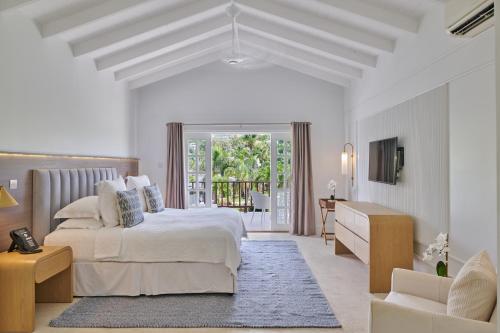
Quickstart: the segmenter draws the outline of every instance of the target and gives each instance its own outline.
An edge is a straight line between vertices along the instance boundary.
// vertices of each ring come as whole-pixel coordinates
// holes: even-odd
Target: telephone
[[[39,246],[36,241],[32,236],[30,232],[27,228],[22,228],[10,231],[10,236],[13,240],[7,252],[13,252],[14,250],[22,254],[26,254],[42,252],[42,250]]]

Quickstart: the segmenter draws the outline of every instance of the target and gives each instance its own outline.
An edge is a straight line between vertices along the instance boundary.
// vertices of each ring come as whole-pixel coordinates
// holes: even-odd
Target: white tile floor
[[[285,332],[297,333],[316,332],[321,333],[325,332],[338,333],[348,332],[353,333],[366,333],[368,329],[368,310],[370,300],[374,297],[380,297],[384,295],[371,295],[368,291],[368,267],[351,255],[333,256],[332,241],[326,246],[320,237],[297,237],[282,233],[249,233],[249,239],[291,239],[296,241],[302,254],[307,262],[332,308],[343,326],[341,329],[235,329],[231,328],[223,329],[218,328],[182,329],[96,329],[60,328],[56,329],[48,327],[48,322],[59,315],[69,304],[59,303],[40,303],[36,305],[36,332],[76,333],[105,332],[115,333],[128,332],[140,333],[145,332],[159,332],[172,333],[176,332],[193,333],[219,332],[226,333],[248,333]],[[75,298],[75,302],[79,299]]]
[[[243,211],[241,214],[247,231],[271,231],[271,213],[269,212],[262,213],[258,211],[256,211],[252,221],[252,212],[243,213]]]

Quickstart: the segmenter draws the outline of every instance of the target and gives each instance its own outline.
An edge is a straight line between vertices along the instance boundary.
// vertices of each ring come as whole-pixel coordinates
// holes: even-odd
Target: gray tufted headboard
[[[118,178],[119,174],[116,168],[81,168],[77,169],[41,169],[33,170],[33,236],[41,245],[46,235],[54,230],[61,221],[53,219],[55,213],[63,207],[83,197],[88,196],[96,195],[96,183],[102,180],[112,180]]]

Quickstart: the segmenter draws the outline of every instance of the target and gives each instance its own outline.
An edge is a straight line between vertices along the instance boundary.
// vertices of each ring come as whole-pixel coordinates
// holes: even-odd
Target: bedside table
[[[325,245],[327,245],[327,240],[333,240],[336,238],[328,238],[329,235],[334,235],[334,233],[327,233],[326,228],[326,224],[329,212],[330,213],[334,213],[335,211],[335,206],[336,202],[341,201],[345,201],[345,199],[338,199],[320,198],[319,201],[320,210],[321,214],[322,228],[321,233],[321,237],[323,237],[325,242]]]
[[[72,277],[72,251],[71,247],[47,246],[42,246],[43,252],[23,255],[16,252],[0,252],[0,332],[30,332],[34,331],[35,315],[35,301],[51,303],[66,302],[72,302],[73,298]]]

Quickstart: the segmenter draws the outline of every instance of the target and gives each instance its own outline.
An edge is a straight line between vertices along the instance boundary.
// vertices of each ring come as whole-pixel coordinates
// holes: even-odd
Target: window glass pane
[[[283,207],[285,204],[285,193],[281,191],[277,192],[277,206],[279,207]]]
[[[188,155],[195,155],[196,153],[196,145],[197,147],[196,141],[190,140],[188,142]]]
[[[206,204],[206,200],[205,202],[206,196],[206,195],[205,191],[200,191],[199,194],[199,206],[205,206]]]
[[[285,188],[285,179],[284,175],[280,174],[278,174],[277,177],[277,185],[278,189],[282,189]]]
[[[196,178],[195,175],[190,174],[188,177],[188,189],[194,189],[195,187]]]
[[[284,142],[283,140],[277,140],[277,155],[279,156],[283,154],[284,152],[285,147]]]
[[[196,158],[197,157],[192,156],[188,157],[188,172],[196,172]]]
[[[289,156],[291,153],[291,141],[287,140],[286,140],[284,144],[285,148],[285,150]]]
[[[203,172],[203,174],[206,170],[206,161],[204,157],[200,157],[198,158],[199,166],[199,172]]]
[[[204,174],[199,174],[198,177],[198,188],[201,189],[205,189],[206,187],[206,175]]]
[[[206,151],[207,140],[200,140],[199,143],[199,147],[198,147],[199,149],[198,154],[201,155],[205,155]]]
[[[286,209],[278,209],[277,212],[277,224],[286,224]]]
[[[192,206],[196,206],[196,191],[189,191],[189,205]]]

